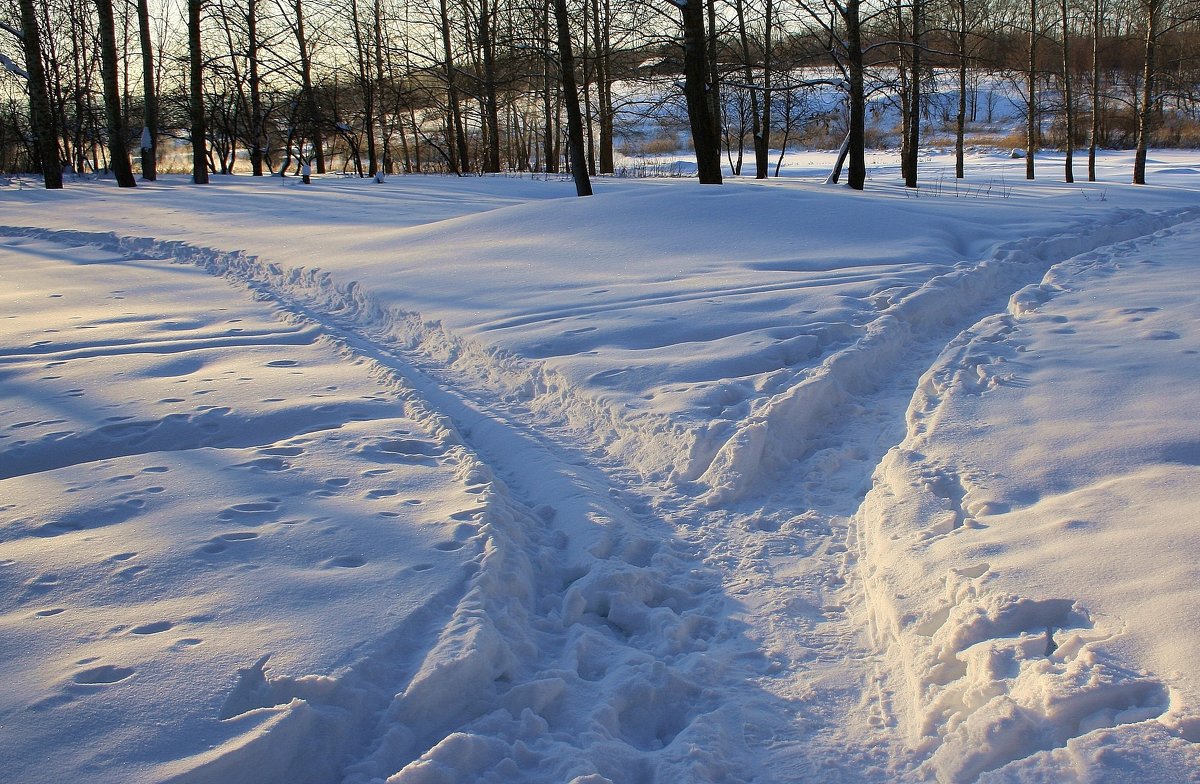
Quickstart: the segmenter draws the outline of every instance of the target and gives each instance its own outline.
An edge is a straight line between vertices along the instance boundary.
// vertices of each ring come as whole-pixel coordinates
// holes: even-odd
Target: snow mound
[[[862,508],[859,547],[874,639],[895,671],[886,679],[892,715],[929,776],[943,782],[1046,780],[1046,770],[1108,771],[1105,747],[1132,748],[1147,737],[1162,739],[1132,758],[1129,769],[1173,780],[1200,762],[1195,730],[1200,704],[1194,683],[1177,675],[1196,644],[1194,611],[1195,571],[1189,554],[1200,543],[1194,494],[1184,488],[1195,481],[1195,423],[1182,413],[1198,403],[1190,375],[1174,357],[1200,350],[1190,305],[1171,293],[1189,273],[1185,240],[1198,234],[1194,216],[1145,238],[1082,254],[1052,267],[1044,281],[1014,293],[1007,313],[985,319],[953,341],[924,378],[908,412],[909,435],[881,464]],[[1113,354],[1114,340],[1131,329],[1144,341],[1132,355]],[[1173,407],[1142,408],[1141,400],[1161,401],[1168,390]],[[1144,383],[1156,386],[1154,397],[1144,398]],[[1175,302],[1169,311],[1148,303]]]

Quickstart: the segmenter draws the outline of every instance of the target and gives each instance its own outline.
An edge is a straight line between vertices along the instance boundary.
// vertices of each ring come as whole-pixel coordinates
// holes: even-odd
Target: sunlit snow
[[[597,180],[593,199],[574,199],[569,181],[524,177],[282,180],[218,177],[206,188],[172,177],[125,192],[102,180],[50,192],[18,179],[0,188],[0,747],[7,780],[26,782],[893,782],[1196,781],[1200,767],[1200,394],[1195,360],[1200,354],[1200,167],[1191,153],[1154,151],[1145,188],[1126,184],[1132,155],[1105,153],[1099,183],[1056,183],[1060,161],[1047,154],[1034,183],[1003,153],[977,153],[957,186],[950,157],[929,151],[919,192],[900,187],[893,156],[873,152],[866,193],[820,184],[831,155],[792,153],[780,180],[731,179],[719,189],[684,180]]]

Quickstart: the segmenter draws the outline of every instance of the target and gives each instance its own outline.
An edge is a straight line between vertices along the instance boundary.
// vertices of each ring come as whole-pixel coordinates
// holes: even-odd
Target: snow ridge
[[[933,339],[984,309],[990,301],[1038,279],[1057,261],[1197,218],[1200,209],[1188,208],[1156,214],[1135,210],[1119,210],[1102,221],[1088,221],[1051,238],[1027,238],[1000,246],[991,257],[977,264],[960,264],[955,270],[935,278],[898,301],[886,303],[876,319],[865,325],[865,334],[853,344],[830,355],[789,388],[761,403],[707,460],[693,458],[679,479],[697,479],[707,490],[707,502],[714,507],[739,499],[764,477],[775,476],[789,464],[811,453],[813,438],[827,430],[838,409],[854,397],[870,393],[882,379],[888,378],[914,345]]]
[[[290,678],[271,676],[266,659],[245,671],[225,707],[230,720],[268,710],[277,716],[264,733],[179,775],[183,782],[250,781],[444,782],[463,781],[743,781],[759,771],[739,712],[772,699],[755,691],[749,644],[729,617],[720,575],[705,567],[633,494],[610,491],[610,480],[566,447],[537,439],[525,422],[591,434],[594,448],[652,480],[674,479],[685,493],[705,489],[708,507],[726,507],[757,492],[762,481],[813,455],[817,435],[920,348],[935,345],[1002,295],[1036,280],[1061,259],[1197,218],[1200,209],[1165,212],[1120,211],[1057,236],[1007,243],[979,264],[964,264],[898,300],[884,300],[856,343],[832,354],[783,392],[760,402],[727,440],[648,414],[629,416],[592,398],[541,365],[463,338],[414,313],[383,305],[358,283],[344,284],[320,269],[289,269],[246,255],[164,240],[18,228],[3,231],[172,259],[242,282],[307,328],[313,325],[393,382],[413,413],[436,436],[428,448],[455,457],[462,481],[481,500],[477,514],[462,522],[478,555],[470,585],[430,650],[404,653],[403,637],[383,641],[344,673]],[[904,672],[902,686],[880,686],[899,698],[900,720],[926,764],[923,773],[945,781],[966,781],[1097,727],[1138,721],[1166,711],[1167,693],[1159,682],[1123,672],[1092,644],[1115,633],[1068,598],[1033,599],[990,592],[987,563],[972,564],[946,575],[941,610],[916,617],[898,599],[895,518],[907,520],[916,538],[948,535],[984,512],[970,503],[970,478],[924,467],[914,446],[924,423],[937,416],[940,383],[967,384],[974,376],[955,365],[962,338],[926,376],[909,413],[910,439],[882,462],[855,536],[875,641]],[[1023,289],[1013,299],[1012,316],[1052,291]],[[471,395],[487,387],[487,414]],[[996,677],[1003,667],[1016,667],[1017,677]],[[506,400],[495,410],[496,389]]]
[[[922,378],[907,412],[908,435],[877,467],[873,487],[856,516],[856,546],[871,635],[891,671],[877,675],[884,702],[922,764],[917,769],[924,778],[955,784],[1004,778],[1002,769],[1043,752],[1075,746],[1081,737],[1098,729],[1130,727],[1147,737],[1189,737],[1188,723],[1170,715],[1174,701],[1168,687],[1156,678],[1125,668],[1106,644],[1119,639],[1123,630],[1109,619],[1097,618],[1068,595],[1034,598],[995,588],[993,566],[983,559],[950,569],[938,580],[931,580],[914,554],[926,552],[961,531],[981,527],[980,518],[1006,511],[977,490],[986,477],[944,466],[926,455],[929,434],[940,421],[953,421],[954,400],[1021,382],[1008,369],[1018,356],[1004,342],[1021,321],[1064,290],[1059,282],[1129,251],[1133,241],[1200,217],[1192,208],[1152,219],[1134,215],[1095,231],[1103,243],[1082,234],[1008,248],[1009,257],[1031,270],[1055,257],[1066,260],[1046,267],[1044,280],[1015,291],[1005,312],[985,318],[953,339]]]
[[[204,757],[182,761],[175,782],[374,782],[531,781],[628,782],[670,780],[737,782],[752,779],[755,767],[740,728],[743,702],[725,703],[731,689],[752,690],[737,657],[709,653],[723,646],[743,652],[748,646],[728,621],[720,575],[704,567],[663,527],[579,459],[535,439],[516,423],[531,416],[522,405],[540,382],[513,358],[491,354],[409,314],[384,311],[357,285],[338,287],[329,274],[264,265],[243,253],[197,248],[183,243],[72,232],[12,229],[14,233],[190,262],[248,285],[304,330],[316,330],[392,385],[410,417],[432,434],[420,442],[384,439],[372,447],[393,454],[436,455],[456,464],[457,479],[480,500],[477,511],[461,519],[458,539],[478,551],[469,585],[429,651],[411,651],[407,637],[427,638],[417,627],[438,622],[430,613],[391,633],[344,671],[323,675],[272,675],[268,657],[243,670],[220,715],[225,721],[268,718],[256,734]],[[501,384],[523,376],[525,385],[505,409],[483,412],[454,385],[454,371],[463,366],[486,369]],[[431,358],[441,362],[425,371],[414,364]],[[504,478],[491,469],[507,465],[513,470]]]
[[[123,253],[139,253],[195,264],[212,273],[238,280],[269,298],[285,294],[308,311],[336,318],[382,345],[392,345],[412,354],[421,366],[454,371],[458,380],[525,405],[542,421],[563,424],[585,434],[619,466],[631,468],[650,481],[667,479],[689,491],[703,491],[710,507],[738,500],[762,478],[768,478],[812,451],[813,438],[824,430],[841,405],[858,395],[869,394],[904,358],[914,345],[934,339],[982,310],[999,295],[1037,280],[1055,261],[1152,232],[1195,216],[1195,207],[1157,213],[1117,209],[1103,219],[1085,221],[1049,238],[1034,237],[1004,244],[980,263],[965,262],[899,299],[880,298],[878,316],[861,327],[861,337],[800,372],[796,381],[756,403],[740,422],[715,427],[682,422],[648,412],[627,412],[592,396],[545,365],[459,335],[417,313],[381,303],[357,281],[342,282],[320,268],[286,268],[245,253],[198,247],[185,242],[94,233],[0,226],[5,233],[97,245]]]

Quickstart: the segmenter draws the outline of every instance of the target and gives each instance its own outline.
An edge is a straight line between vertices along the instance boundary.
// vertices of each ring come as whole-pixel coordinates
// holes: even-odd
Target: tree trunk
[[[250,152],[253,176],[263,176],[264,170],[263,163],[266,150],[259,69],[259,52],[257,26],[257,10],[258,0],[247,0],[248,59],[249,65],[250,112],[249,125],[251,139]]]
[[[966,101],[968,65],[967,38],[967,5],[966,0],[957,0],[958,26],[957,35],[958,53],[958,111],[956,121],[955,163],[956,179],[962,179],[965,175],[965,130],[967,101]]]
[[[356,61],[356,72],[363,103],[364,131],[367,143],[368,163],[367,175],[374,178],[378,171],[378,159],[374,127],[375,87],[371,75],[370,48],[363,36],[362,23],[357,0],[351,0],[351,12]],[[362,176],[361,163],[356,165],[356,171]]]
[[[99,21],[99,33],[101,48],[101,67],[110,164],[119,187],[136,187],[136,181],[131,167],[121,106],[118,76],[118,57],[115,35],[115,23],[112,0],[95,0]]]
[[[911,93],[909,86],[910,70],[909,62],[910,51],[906,37],[908,33],[908,26],[905,21],[905,11],[908,6],[906,0],[894,0],[895,22],[897,34],[897,64],[896,69],[898,98],[900,103],[901,131],[900,158],[900,169],[902,178],[908,181],[909,147],[911,138],[910,129],[912,114],[910,105]]]
[[[191,141],[192,146],[193,180],[194,184],[209,184],[207,153],[206,112],[203,93],[203,59],[200,24],[203,0],[188,0],[188,21],[190,84]]]
[[[578,196],[588,196],[592,195],[583,140],[583,126],[578,94],[575,78],[575,67],[571,44],[568,12],[565,0],[554,0],[554,8],[557,32],[557,43],[561,68],[561,77],[568,120],[568,143],[571,168]]]
[[[466,139],[463,129],[461,110],[459,104],[453,61],[447,0],[440,0],[439,7],[444,59],[444,69],[447,86],[448,107],[450,114],[448,129],[452,137],[448,142],[448,149],[450,153],[450,165],[456,174],[463,175],[470,167]]]
[[[552,79],[549,55],[542,58],[543,70],[543,134],[542,138],[543,148],[543,170],[548,173],[558,173],[558,166],[554,111],[555,102],[554,91],[557,83]],[[546,51],[549,52],[551,44],[550,24],[551,8],[551,0],[544,0],[541,17],[541,35]]]
[[[590,50],[590,28],[592,19],[589,1],[585,0],[582,4],[581,46],[582,64],[581,70],[583,81],[581,90],[585,148],[587,165],[589,174],[594,176],[596,172],[595,139],[592,119],[593,115],[591,102],[592,66],[594,59]]]
[[[717,22],[715,7],[715,0],[707,0],[706,6],[707,16],[706,57],[708,70],[707,79],[707,96],[708,94],[710,120],[712,124],[712,138],[716,140],[717,151],[714,158],[719,166],[719,149],[723,126],[724,108],[722,98],[718,53]]]
[[[599,28],[597,71],[599,129],[599,170],[601,174],[611,174],[615,171],[614,148],[614,114],[612,94],[611,33],[611,11],[610,0],[602,0],[597,13]]]
[[[850,144],[850,135],[847,134],[839,148],[838,154],[833,167],[826,180],[826,184],[837,184],[840,179],[842,171],[848,156]]]
[[[1145,5],[1146,17],[1144,60],[1143,65],[1143,81],[1140,102],[1138,109],[1138,133],[1133,176],[1133,184],[1146,185],[1145,171],[1149,139],[1152,125],[1157,27],[1157,19],[1160,9],[1161,0],[1147,0]]]
[[[908,137],[905,145],[906,159],[903,167],[906,187],[916,188],[918,184],[918,166],[921,122],[922,50],[924,35],[923,0],[912,0],[911,18],[912,30],[911,74],[909,82],[909,92],[908,108],[910,116],[907,126]]]
[[[302,96],[304,101],[309,125],[308,136],[312,146],[312,158],[315,159],[317,174],[324,174],[326,170],[322,125],[318,106],[312,80],[312,66],[304,23],[303,7],[302,0],[294,0],[295,26],[294,30],[296,36],[301,68]]]
[[[139,35],[143,73],[143,93],[144,117],[141,144],[141,160],[142,180],[155,182],[157,170],[158,100],[154,75],[154,63],[148,5],[148,0],[138,0]]]
[[[491,24],[491,11],[488,0],[480,0],[480,9],[478,30],[483,59],[483,107],[485,115],[486,145],[485,171],[495,173],[501,170],[500,160],[499,117],[496,81],[496,70],[493,35]]]
[[[1026,180],[1035,180],[1035,151],[1039,144],[1039,130],[1036,87],[1037,67],[1037,0],[1030,0],[1029,9],[1029,50],[1027,78],[1026,169]]]
[[[1095,182],[1097,178],[1096,171],[1096,158],[1100,124],[1101,101],[1100,96],[1100,69],[1099,64],[1100,42],[1103,9],[1102,0],[1093,0],[1093,49],[1091,82],[1092,100],[1092,111],[1089,138],[1088,169],[1088,182]]]
[[[712,112],[709,80],[710,74],[707,59],[707,42],[705,32],[705,8],[700,2],[688,2],[680,8],[682,18],[684,54],[684,90],[692,138],[696,156],[699,179],[702,184],[721,184],[720,137]]]
[[[1071,81],[1069,38],[1070,34],[1068,4],[1068,0],[1060,0],[1061,21],[1062,29],[1062,51],[1064,116],[1066,129],[1065,161],[1064,182],[1069,183],[1074,183],[1073,164],[1073,156],[1075,140],[1075,114]]]
[[[384,105],[384,94],[385,74],[384,61],[385,51],[383,25],[383,13],[380,0],[375,0],[373,7],[373,25],[372,29],[374,53],[374,62],[375,106],[380,135],[379,142],[380,167],[376,176],[392,173],[393,165],[390,150],[390,141],[392,130],[387,109]]]
[[[860,0],[846,0],[845,5],[839,7],[846,29],[846,41],[849,82],[848,98],[849,108],[848,143],[848,162],[847,184],[851,189],[863,190],[865,186],[865,114],[864,59],[861,40]]]
[[[771,70],[773,66],[773,47],[772,30],[774,22],[774,0],[766,0],[764,12],[763,84],[763,96],[761,108],[761,117],[758,123],[759,128],[754,140],[756,168],[756,179],[766,179],[769,171],[769,150],[773,100]]]
[[[735,0],[734,7],[742,60],[743,73],[750,102],[751,126],[752,142],[755,150],[756,170],[756,179],[765,178],[764,170],[759,164],[758,148],[761,135],[761,121],[758,91],[755,84],[752,59],[753,53],[750,45],[745,15],[745,0]],[[744,112],[739,109],[739,131],[737,135],[738,152],[737,161],[733,165],[734,175],[740,175],[742,162],[742,145],[745,129]]]
[[[22,40],[26,63],[30,101],[31,129],[34,137],[35,149],[43,173],[45,189],[61,189],[63,184],[56,129],[49,99],[45,71],[42,60],[40,31],[33,0],[20,0]]]

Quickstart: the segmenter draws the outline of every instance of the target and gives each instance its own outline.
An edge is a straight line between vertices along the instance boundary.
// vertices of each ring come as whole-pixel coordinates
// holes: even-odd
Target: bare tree
[[[206,110],[204,98],[203,79],[203,54],[201,44],[201,13],[204,0],[188,0],[188,26],[191,131],[193,180],[195,184],[209,184],[207,152]]]
[[[1096,182],[1096,159],[1101,117],[1100,70],[1100,44],[1104,14],[1103,0],[1093,0],[1092,11],[1092,59],[1091,82],[1091,119],[1089,135],[1088,166],[1088,182]]]
[[[128,151],[125,125],[121,108],[118,75],[118,58],[115,36],[115,24],[112,0],[94,0],[98,14],[101,49],[102,75],[110,164],[119,187],[136,187],[136,180],[133,174]]]
[[[59,189],[63,187],[62,172],[57,141],[57,132],[49,100],[45,70],[43,66],[41,36],[33,0],[20,0],[21,22],[21,36],[26,62],[25,67],[30,103],[31,129],[46,189]]]
[[[1161,13],[1164,0],[1144,0],[1141,10],[1144,14],[1145,24],[1142,88],[1137,110],[1137,140],[1132,183],[1142,185],[1147,184],[1145,175],[1149,138],[1152,128],[1154,99],[1155,95],[1155,67],[1159,17]]]
[[[710,101],[710,93],[713,87],[710,83],[711,74],[709,70],[705,21],[705,5],[687,0],[669,0],[680,10],[683,32],[684,64],[684,92],[700,183],[705,184],[721,184],[720,137]]]
[[[260,45],[258,29],[259,11],[259,0],[247,0],[246,22],[247,26],[247,41],[248,77],[250,97],[249,118],[250,153],[253,176],[264,176],[264,157],[267,153],[268,143],[265,132],[260,69]]]
[[[866,120],[865,83],[865,54],[863,43],[862,13],[860,0],[823,0],[823,6],[804,0],[799,0],[799,5],[816,25],[820,28],[825,39],[824,45],[835,65],[842,74],[847,106],[847,133],[833,170],[827,182],[833,183],[839,181],[842,168],[848,161],[847,184],[851,189],[864,190],[866,173],[865,158]]]
[[[1031,180],[1035,179],[1035,151],[1039,145],[1039,132],[1040,128],[1038,112],[1037,79],[1037,46],[1039,34],[1038,25],[1038,9],[1037,0],[1029,0],[1028,63],[1026,74],[1026,87],[1027,91],[1026,102],[1026,179]]]
[[[142,179],[146,181],[155,181],[157,172],[157,139],[159,128],[159,115],[157,90],[155,80],[155,69],[148,0],[137,0],[143,83],[143,128],[141,136],[141,161]]]
[[[955,140],[955,177],[961,180],[965,175],[965,134],[967,99],[968,55],[967,47],[968,31],[968,13],[967,0],[954,0],[958,93]]]
[[[568,121],[568,149],[572,173],[576,187],[577,195],[581,197],[592,195],[583,138],[583,123],[575,77],[575,64],[571,44],[569,18],[565,0],[554,0],[554,10],[562,85]]]
[[[1062,88],[1065,132],[1066,137],[1065,148],[1065,161],[1064,182],[1074,183],[1073,158],[1075,139],[1075,111],[1072,88],[1072,77],[1070,57],[1070,48],[1071,22],[1069,11],[1068,0],[1060,0],[1060,16],[1062,35]]]
[[[469,170],[470,166],[467,142],[463,127],[462,115],[458,96],[458,92],[451,40],[451,31],[447,0],[439,0],[440,22],[444,72],[447,88],[448,116],[447,121],[448,151],[450,168],[456,173],[461,174]]]

